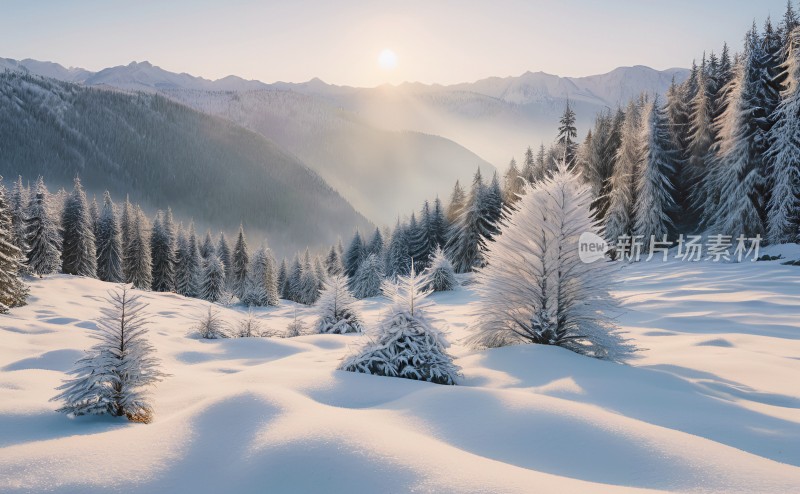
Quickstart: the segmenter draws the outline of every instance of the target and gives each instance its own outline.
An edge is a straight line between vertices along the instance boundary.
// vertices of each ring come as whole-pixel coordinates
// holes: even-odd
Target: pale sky
[[[539,70],[563,76],[581,76],[607,72],[618,66],[648,65],[657,69],[688,66],[706,50],[719,51],[724,40],[737,49],[754,18],[760,27],[769,14],[776,22],[781,19],[787,0],[503,0],[481,1],[405,0],[401,1],[305,0],[264,1],[242,0],[113,1],[109,0],[4,0],[0,6],[0,57],[45,60],[92,70],[146,60],[165,69],[215,79],[233,74],[252,80],[302,82],[317,76],[329,83],[364,86],[411,81],[446,84],[471,81],[490,76],[509,76]],[[396,55],[396,67],[389,68],[378,63],[381,52],[388,49]]]

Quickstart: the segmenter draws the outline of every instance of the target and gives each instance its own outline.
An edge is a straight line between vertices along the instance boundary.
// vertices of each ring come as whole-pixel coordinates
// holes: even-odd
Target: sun
[[[397,65],[397,56],[394,51],[388,49],[384,49],[380,54],[378,58],[378,62],[380,67],[385,70],[393,70]]]

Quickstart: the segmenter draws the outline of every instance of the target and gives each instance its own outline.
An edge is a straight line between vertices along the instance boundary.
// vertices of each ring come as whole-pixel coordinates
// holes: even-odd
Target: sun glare
[[[391,70],[395,68],[397,64],[397,56],[392,50],[388,49],[384,49],[380,54],[378,58],[379,65],[382,69],[387,70]]]

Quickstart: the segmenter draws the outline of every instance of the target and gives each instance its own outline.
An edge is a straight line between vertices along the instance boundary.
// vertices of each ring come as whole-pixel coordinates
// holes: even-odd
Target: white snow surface
[[[310,335],[293,338],[251,338],[203,341],[190,333],[195,318],[204,314],[208,303],[171,294],[144,293],[152,319],[150,337],[169,377],[154,390],[155,421],[148,425],[101,417],[70,418],[54,411],[58,404],[48,402],[73,362],[88,348],[105,292],[113,286],[96,280],[61,275],[32,280],[29,305],[0,318],[0,492],[160,493],[339,492],[473,492],[492,493],[645,491],[718,492],[798,492],[800,470],[800,268],[767,261],[738,264],[645,262],[621,268],[615,294],[623,300],[619,322],[642,350],[629,366],[596,360],[554,347],[526,345],[483,351],[468,350],[460,342],[472,320],[475,296],[470,286],[432,296],[429,312],[447,330],[464,377],[459,387],[336,371],[339,360],[365,337],[358,335]],[[311,327],[314,310],[287,303],[256,311],[266,328],[285,329],[298,307],[298,317]],[[373,326],[388,302],[378,298],[358,302],[367,323]],[[246,316],[246,309],[219,307],[225,319],[232,323]],[[785,257],[800,258],[800,248],[783,247]]]

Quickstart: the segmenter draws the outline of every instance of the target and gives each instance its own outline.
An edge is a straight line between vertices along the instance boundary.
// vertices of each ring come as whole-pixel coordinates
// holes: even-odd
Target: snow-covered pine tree
[[[690,111],[689,103],[681,85],[677,84],[674,77],[666,94],[665,110],[674,158],[675,169],[670,179],[675,188],[676,216],[683,224],[694,226],[688,217],[688,213],[691,209],[689,191],[691,184],[687,179],[686,174],[687,151],[690,137],[690,127],[689,123]]]
[[[232,278],[231,282],[234,295],[241,300],[244,298],[247,288],[247,270],[249,263],[249,257],[247,245],[242,224],[240,227],[232,257]]]
[[[446,237],[449,226],[441,201],[437,196],[434,201],[434,205],[431,214],[431,219],[429,225],[429,241],[432,253],[437,247],[446,245]]]
[[[319,333],[342,334],[364,332],[360,316],[354,305],[356,301],[347,286],[348,282],[347,278],[341,275],[334,275],[325,280],[322,292],[315,306],[318,317],[315,327],[315,332]]]
[[[98,221],[96,238],[97,254],[97,273],[100,280],[109,282],[120,283],[124,280],[122,265],[121,231],[117,217],[116,209],[111,199],[110,194],[107,190],[104,194],[104,205]]]
[[[451,225],[446,251],[457,273],[468,272],[483,264],[482,251],[486,245],[486,240],[496,233],[497,227],[492,221],[489,211],[487,196],[487,189],[478,170],[475,175],[469,197],[465,206],[456,222]]]
[[[365,255],[372,253],[378,256],[383,256],[384,252],[384,240],[379,228],[376,228],[370,241],[367,245]]]
[[[344,271],[345,275],[349,277],[353,277],[362,261],[366,256],[366,250],[359,231],[356,231],[343,259]]]
[[[447,352],[449,344],[444,334],[432,325],[424,311],[426,305],[424,299],[430,292],[424,288],[424,277],[417,275],[412,267],[408,276],[399,276],[396,284],[386,283],[385,293],[393,302],[389,311],[367,343],[355,353],[345,358],[338,369],[347,371],[393,377],[397,377],[450,385],[456,384],[460,378],[460,368],[453,363],[453,359]]]
[[[491,234],[486,237],[489,241],[498,230],[498,225],[502,218],[503,214],[503,207],[502,192],[497,172],[495,170],[492,180],[487,188],[486,203],[486,216],[492,227],[490,230]],[[430,255],[432,255],[432,251],[431,249]]]
[[[314,258],[313,265],[315,273],[315,277],[317,281],[317,288],[319,293],[323,288],[324,282],[328,275],[322,259],[319,255]]]
[[[418,226],[417,238],[411,242],[411,246],[412,250],[411,255],[418,270],[422,271],[427,267],[431,257],[436,247],[434,236],[436,232],[433,223],[434,219],[431,212],[429,203],[426,199],[420,212],[420,220]]]
[[[127,195],[123,206],[120,220],[122,249],[124,253],[127,250],[130,239],[130,233],[133,228],[133,223],[135,219],[135,210],[130,202],[129,198]]]
[[[544,143],[541,143],[535,159],[534,178],[536,180],[530,181],[533,182],[540,181],[546,176],[549,169],[547,158],[547,151],[545,147]]]
[[[289,300],[288,267],[286,259],[287,258],[283,258],[278,272],[277,285],[280,298]]]
[[[675,159],[672,139],[669,130],[669,123],[657,96],[646,107],[642,117],[642,141],[645,146],[643,152],[636,184],[636,193],[637,201],[634,208],[634,231],[636,235],[642,235],[646,247],[652,237],[660,240],[671,232],[673,222],[671,218],[676,206],[674,199],[674,188],[669,179],[675,168]]]
[[[199,252],[191,252],[189,240],[182,226],[178,231],[176,246],[176,273],[175,277],[176,283],[176,292],[187,297],[194,297],[197,293],[196,278],[197,280],[196,266],[195,262],[199,259]]]
[[[22,178],[20,175],[14,185],[10,198],[11,219],[12,223],[11,227],[13,242],[24,258],[29,248],[26,239],[26,210],[30,200],[30,196],[28,188],[23,185]],[[21,268],[23,272],[27,271],[27,266],[21,264]]]
[[[488,264],[477,273],[479,300],[477,311],[479,316],[468,343],[477,348],[496,347],[524,343],[534,343],[559,345],[579,353],[605,359],[621,360],[633,350],[606,314],[615,304],[609,293],[611,282],[608,262],[583,263],[579,257],[578,237],[585,232],[600,233],[600,228],[591,211],[591,189],[561,162],[557,171],[543,181],[527,187],[517,209],[509,215],[501,233],[490,246],[486,253]]]
[[[31,198],[26,214],[26,242],[29,248],[27,255],[27,267],[35,274],[40,276],[56,272],[61,264],[60,254],[61,244],[61,237],[55,217],[50,206],[50,197],[41,175],[37,180],[35,192]]]
[[[95,241],[97,234],[97,227],[99,219],[99,213],[100,215],[98,204],[96,200],[96,196],[93,196],[91,201],[89,205],[89,214],[91,221],[93,233],[95,236]]]
[[[124,255],[125,278],[127,283],[132,284],[133,287],[143,290],[150,290],[152,285],[152,267],[149,238],[149,229],[147,224],[147,220],[141,209],[137,206],[133,214],[133,222],[130,233],[130,240]]]
[[[355,297],[360,299],[378,296],[381,292],[381,285],[384,279],[384,273],[385,269],[383,260],[371,253],[362,263],[355,275],[350,281],[350,289]]]
[[[796,242],[800,241],[800,29],[796,29],[791,33],[785,69],[786,73],[785,83],[786,87],[782,95],[782,100],[776,112],[775,123],[767,135],[770,145],[767,155],[772,186],[772,195],[768,205],[767,228],[767,240],[774,244]],[[787,16],[793,15],[790,4]]]
[[[20,270],[22,258],[22,253],[14,243],[11,204],[7,201],[5,188],[0,177],[0,314],[7,313],[10,308],[24,305],[29,291],[20,278]]]
[[[311,305],[316,302],[319,297],[319,283],[317,277],[316,270],[311,259],[310,254],[308,249],[306,249],[303,259],[300,277],[297,286],[296,294],[297,298],[296,301],[305,305]]]
[[[688,127],[689,127],[686,156],[687,162],[682,176],[688,185],[688,196],[691,200],[687,205],[691,217],[695,219],[706,205],[707,200],[705,182],[709,166],[709,162],[713,157],[712,146],[716,138],[713,125],[714,111],[714,102],[712,96],[712,81],[705,71],[705,60],[704,58],[696,77],[696,90],[690,103]]]
[[[330,276],[338,275],[343,273],[343,269],[339,255],[337,249],[332,245],[325,259],[325,265],[327,273]]]
[[[72,415],[107,414],[114,416],[125,416],[131,421],[148,423],[152,420],[153,410],[147,391],[151,386],[167,377],[159,368],[159,362],[155,355],[155,350],[148,340],[147,319],[144,312],[147,306],[127,287],[123,285],[109,293],[109,307],[101,308],[102,316],[98,321],[98,330],[91,335],[98,341],[85,357],[80,359],[68,374],[75,376],[56,389],[62,391],[51,401],[63,401],[64,405],[58,411]]]
[[[86,196],[81,184],[80,179],[75,177],[73,190],[66,201],[62,216],[62,271],[66,274],[95,278],[97,276],[96,251],[94,228],[87,203]]]
[[[417,222],[416,214],[412,213],[408,224],[406,228],[406,235],[408,243],[410,257],[414,260],[414,265],[420,270],[420,264],[425,262],[424,261],[427,245],[426,235],[427,233],[425,227]]]
[[[200,298],[210,302],[217,302],[223,299],[225,291],[225,277],[224,264],[213,250],[203,264],[202,269],[202,276],[200,286]]]
[[[388,278],[393,279],[399,275],[404,275],[408,274],[411,264],[411,260],[406,228],[400,222],[399,217],[392,233],[386,254],[385,265],[385,273]]]
[[[576,121],[576,117],[575,113],[570,106],[569,100],[567,100],[564,112],[560,120],[556,142],[558,146],[558,154],[565,158],[568,167],[573,167],[575,163],[577,151],[577,130],[575,126]]]
[[[226,273],[226,289],[230,289],[232,285],[233,271],[232,256],[231,249],[225,236],[224,232],[220,232],[217,243],[216,251],[222,262]]]
[[[594,198],[593,207],[597,212],[598,218],[604,218],[608,207],[608,196],[610,185],[610,179],[614,169],[614,162],[620,143],[620,130],[625,114],[619,111],[612,115],[611,111],[603,111],[597,115],[591,136],[591,140],[587,141],[582,148],[583,159],[579,161],[581,176],[591,188]]]
[[[520,174],[521,177],[524,181],[529,183],[533,181],[537,180],[537,174],[536,159],[532,149],[529,145],[525,152],[523,164]]]
[[[200,254],[204,262],[208,260],[212,254],[216,254],[216,249],[213,242],[211,231],[207,229],[207,231],[202,244],[200,247]]]
[[[635,192],[636,179],[638,175],[638,166],[642,161],[642,153],[644,147],[641,141],[641,109],[636,102],[632,101],[627,106],[621,132],[621,141],[610,182],[609,206],[605,221],[605,233],[606,239],[611,246],[615,245],[619,237],[623,235],[629,235],[633,234],[634,209],[636,197]]]
[[[290,268],[286,284],[287,292],[285,298],[292,301],[296,302],[299,300],[300,282],[302,274],[302,267],[298,255],[295,255]]]
[[[158,211],[153,224],[151,239],[152,273],[152,290],[159,292],[171,292],[176,290],[176,258],[171,213],[165,213],[162,211]]]
[[[451,224],[457,220],[460,215],[462,209],[465,207],[466,195],[458,180],[456,180],[446,212],[447,221]]]
[[[264,306],[279,306],[279,297],[275,261],[270,251],[266,246],[262,246],[255,254],[252,260],[248,273],[247,289],[244,297],[242,301],[245,305],[261,307]]]
[[[510,162],[507,170],[504,175],[503,188],[503,200],[506,204],[511,205],[518,200],[518,196],[522,189],[524,182],[521,176],[515,159],[513,157]]]
[[[432,258],[429,266],[424,273],[427,289],[435,292],[442,291],[449,291],[454,289],[458,284],[452,264],[447,258],[441,247],[437,247]]]
[[[713,147],[715,154],[706,177],[706,204],[704,208],[704,222],[711,232],[727,235],[753,237],[764,233],[764,225],[761,216],[763,197],[760,192],[765,182],[764,157],[765,136],[760,121],[765,121],[763,102],[760,97],[765,79],[760,61],[764,55],[755,26],[748,35],[744,54],[726,94],[726,108],[717,125],[718,140]]]

